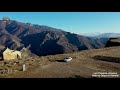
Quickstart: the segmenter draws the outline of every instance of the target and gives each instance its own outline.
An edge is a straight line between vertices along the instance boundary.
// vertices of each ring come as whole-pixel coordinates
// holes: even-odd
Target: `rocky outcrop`
[[[120,46],[120,38],[110,38],[106,44],[105,48],[106,47],[110,47],[115,46]]]

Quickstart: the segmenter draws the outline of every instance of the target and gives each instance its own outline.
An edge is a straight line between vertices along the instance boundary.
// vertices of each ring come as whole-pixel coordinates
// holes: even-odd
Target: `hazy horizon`
[[[15,20],[26,23],[29,22],[33,24],[45,25],[56,28],[60,29],[73,33],[79,34],[90,33],[88,34],[95,33],[120,33],[120,16],[120,12],[0,12],[0,18],[2,19],[3,16],[7,16],[11,18],[9,19]]]

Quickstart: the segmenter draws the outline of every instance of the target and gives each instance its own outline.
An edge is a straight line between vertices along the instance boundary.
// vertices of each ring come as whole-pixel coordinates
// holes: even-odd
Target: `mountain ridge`
[[[89,38],[81,35],[75,34],[59,29],[54,28],[47,26],[41,25],[43,26],[37,25],[31,25],[33,24],[19,22],[14,20],[10,21],[10,23],[6,23],[1,20],[0,21],[0,38],[1,40],[0,45],[11,48],[12,49],[20,49],[24,47],[26,47],[30,45],[30,48],[29,48],[31,52],[37,55],[48,55],[68,53],[77,51],[93,49],[97,48],[101,48],[105,46],[105,44],[99,39],[97,39],[97,41],[93,38]]]
[[[120,37],[120,33],[87,33],[89,34],[85,33],[87,34],[83,34],[84,36],[97,38],[115,38]]]

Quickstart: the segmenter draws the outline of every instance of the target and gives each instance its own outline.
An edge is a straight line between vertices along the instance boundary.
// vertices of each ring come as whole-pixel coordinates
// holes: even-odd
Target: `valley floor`
[[[43,56],[35,58],[35,57],[30,59],[24,60],[20,60],[20,62],[24,62],[26,65],[31,59],[32,64],[29,64],[26,71],[22,71],[6,74],[0,74],[0,78],[93,78],[92,74],[100,72],[103,73],[117,73],[117,77],[118,79],[120,76],[120,63],[111,62],[94,59],[93,57],[97,55],[103,56],[116,57],[120,58],[120,48],[119,46],[117,47],[113,47],[101,49],[86,50],[78,52],[76,52],[68,54],[63,54],[55,55]],[[71,57],[73,58],[72,61],[68,62],[63,62],[63,58],[65,58],[66,57]],[[110,77],[105,76],[107,77],[102,77],[102,78],[117,78],[114,76]],[[101,78],[100,76],[96,78]]]

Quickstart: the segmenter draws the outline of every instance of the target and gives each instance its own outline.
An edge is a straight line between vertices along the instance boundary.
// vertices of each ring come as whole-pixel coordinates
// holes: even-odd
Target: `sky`
[[[12,20],[16,20],[21,22],[25,22],[25,23],[29,22],[33,24],[45,25],[56,28],[65,30],[66,31],[73,33],[81,34],[84,33],[106,33],[111,32],[116,33],[120,33],[120,12],[0,12],[0,18],[1,20],[3,16],[7,16]]]

